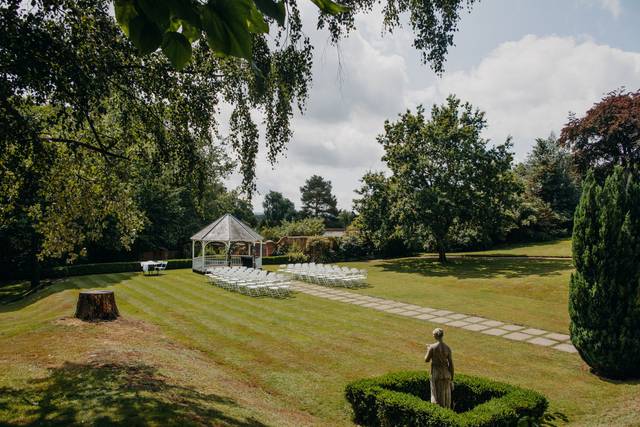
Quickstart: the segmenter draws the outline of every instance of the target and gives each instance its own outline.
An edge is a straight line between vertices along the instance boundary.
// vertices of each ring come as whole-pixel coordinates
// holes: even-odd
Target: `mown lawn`
[[[461,254],[486,255],[520,256],[541,257],[565,257],[570,258],[572,255],[571,242],[571,238],[565,238],[546,242],[534,243],[499,245],[489,250],[469,252],[464,252]]]
[[[569,324],[567,305],[569,279],[573,269],[571,259],[550,259],[491,257],[485,258],[451,258],[444,266],[432,257],[418,257],[341,264],[367,270],[370,287],[362,289],[357,292],[440,309],[446,309],[473,315],[565,333]]]
[[[186,270],[172,270],[157,278],[125,273],[78,277],[59,283],[19,303],[0,307],[0,425],[71,425],[76,424],[113,425],[350,425],[350,411],[342,396],[345,384],[353,379],[401,369],[427,369],[422,360],[425,345],[435,325],[301,294],[285,300],[257,299],[231,293],[208,285],[203,277]],[[589,373],[578,356],[452,328],[445,337],[453,349],[458,372],[481,375],[535,389],[549,396],[553,411],[564,413],[574,425],[634,425],[640,406],[640,384],[605,381]],[[68,317],[73,314],[78,288],[109,288],[115,290],[122,319],[111,323],[85,324]],[[364,291],[373,293],[382,287],[386,274],[389,288],[401,278],[413,274],[418,281],[426,278],[419,273],[396,272],[384,266],[387,261],[370,262],[372,286]],[[524,312],[535,311],[527,304],[518,308]],[[517,277],[525,281],[527,275],[522,270]],[[523,284],[522,295],[531,291]],[[489,299],[492,293],[477,294]]]

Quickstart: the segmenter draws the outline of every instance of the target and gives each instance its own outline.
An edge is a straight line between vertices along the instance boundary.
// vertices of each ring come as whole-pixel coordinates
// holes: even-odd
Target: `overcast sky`
[[[450,49],[444,74],[439,78],[425,65],[411,45],[413,38],[409,28],[396,30],[393,35],[382,34],[381,14],[375,12],[357,18],[357,29],[337,47],[330,45],[326,33],[315,31],[315,11],[310,2],[304,2],[305,30],[316,46],[313,72],[314,82],[305,114],[294,117],[294,135],[284,156],[273,167],[265,160],[264,149],[259,155],[257,170],[257,192],[253,200],[255,211],[261,213],[263,196],[271,190],[280,191],[300,208],[299,188],[310,175],[319,174],[332,182],[339,207],[350,209],[360,179],[367,170],[383,170],[382,151],[376,140],[386,119],[395,119],[399,113],[423,103],[429,109],[432,104],[443,102],[450,92],[486,112],[488,127],[484,136],[499,144],[512,135],[517,160],[523,160],[537,137],[545,137],[552,131],[558,133],[571,111],[582,114],[606,93],[622,86],[634,91],[640,87],[640,0],[483,0],[463,16],[455,40],[456,46]],[[234,175],[227,181],[230,188],[239,185],[239,177]]]

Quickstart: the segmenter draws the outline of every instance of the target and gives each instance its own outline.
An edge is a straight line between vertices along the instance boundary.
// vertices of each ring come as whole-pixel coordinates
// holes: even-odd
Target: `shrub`
[[[616,168],[602,186],[596,183],[593,174],[589,174],[584,184],[584,190],[574,218],[573,259],[576,270],[571,276],[569,292],[569,306],[571,339],[584,361],[600,374],[615,378],[640,377],[640,182],[632,174]]]
[[[286,255],[276,255],[278,256],[273,256],[263,257],[262,260],[262,264],[265,265],[278,265],[285,264],[289,262],[289,257]]]
[[[305,218],[297,221],[284,221],[279,227],[262,227],[261,232],[262,236],[267,240],[278,241],[281,237],[290,236],[315,236],[322,235],[325,230],[324,221],[320,218]]]
[[[354,412],[354,421],[358,424],[368,426],[393,426],[397,425],[412,426],[474,426],[517,425],[520,419],[538,420],[542,417],[548,405],[547,399],[539,393],[514,386],[482,378],[462,375],[456,375],[452,398],[454,409],[447,409],[430,403],[429,375],[426,371],[394,373],[375,378],[359,380],[351,383],[346,387],[345,395]]]
[[[367,258],[373,255],[374,249],[372,245],[365,239],[360,231],[353,226],[348,226],[345,235],[339,239],[337,252],[338,256],[341,260],[351,260]]]
[[[306,247],[304,252],[308,257],[310,261],[322,263],[326,263],[334,261],[337,256],[336,250],[338,247],[338,241],[334,238],[323,237],[317,236],[313,236],[308,239],[306,243]]]
[[[292,251],[294,252],[290,252],[286,255],[289,263],[304,263],[308,261],[308,256],[301,252],[297,251]]]
[[[128,262],[116,262],[108,263],[82,264],[59,267],[43,272],[45,277],[54,278],[95,274],[119,273],[124,272],[136,272],[143,271],[139,261],[132,261]],[[192,259],[177,259],[168,261],[167,269],[172,269],[191,268],[192,264]]]

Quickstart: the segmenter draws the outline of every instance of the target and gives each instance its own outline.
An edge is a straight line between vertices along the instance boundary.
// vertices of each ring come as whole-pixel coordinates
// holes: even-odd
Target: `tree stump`
[[[80,292],[76,310],[75,317],[85,321],[115,320],[119,315],[115,300],[115,296],[113,291],[101,290],[96,290],[92,291],[86,291]]]

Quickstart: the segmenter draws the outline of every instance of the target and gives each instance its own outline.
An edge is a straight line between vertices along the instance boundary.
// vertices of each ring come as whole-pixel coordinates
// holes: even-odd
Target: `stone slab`
[[[519,331],[525,328],[525,327],[517,325],[509,324],[507,325],[499,326],[503,329],[510,331]]]
[[[452,319],[445,317],[434,317],[429,321],[436,323],[445,324],[452,321]]]
[[[488,320],[481,323],[490,327],[497,327],[502,325],[505,323],[498,321],[492,320]]]
[[[571,353],[577,353],[577,351],[573,345],[572,344],[562,343],[553,347],[553,348],[564,352]]]
[[[532,339],[527,341],[529,343],[541,346],[550,346],[558,343],[556,341],[541,337],[536,337]]]
[[[547,338],[549,338],[558,341],[566,341],[570,340],[570,336],[566,334],[552,333],[550,333],[544,336]]]
[[[480,331],[485,330],[490,328],[490,327],[485,325],[479,324],[470,323],[469,325],[465,326],[463,326],[463,328],[471,331]]]
[[[470,325],[470,323],[465,321],[460,320],[456,320],[447,324],[448,326],[457,327],[463,327],[469,325]]]
[[[432,314],[438,316],[445,316],[453,313],[452,311],[444,310],[438,310],[431,313]]]
[[[465,321],[472,323],[479,323],[487,321],[488,319],[480,317],[474,316],[470,317],[465,318]]]
[[[438,310],[432,308],[426,307],[421,307],[421,308],[416,311],[419,311],[425,313],[430,313]]]
[[[394,306],[397,308],[401,308],[405,310],[409,310],[411,306],[409,304],[399,303]]]
[[[505,338],[517,341],[524,341],[530,339],[531,337],[530,335],[522,333],[523,332],[513,332],[503,336]]]
[[[468,317],[467,315],[458,313],[459,314],[455,314],[447,315],[447,317],[448,317],[455,320],[459,320],[464,319]]]
[[[391,313],[398,314],[402,312],[407,311],[401,308],[392,308],[384,311]]]
[[[418,312],[413,310],[407,310],[409,311],[405,311],[401,313],[398,313],[403,316],[412,317],[420,314],[422,314]]]
[[[424,320],[428,320],[434,318],[435,316],[428,314],[424,313],[417,316],[415,317],[418,319]]]
[[[501,329],[493,328],[492,329],[488,329],[481,331],[483,333],[489,335],[497,336],[501,336],[507,333],[507,331]]]
[[[534,335],[536,336],[545,334],[547,331],[539,329],[534,328],[530,328],[523,331],[522,332],[530,335]]]
[[[390,301],[388,301],[387,304],[395,308],[400,307],[404,307],[405,305],[406,304]]]

